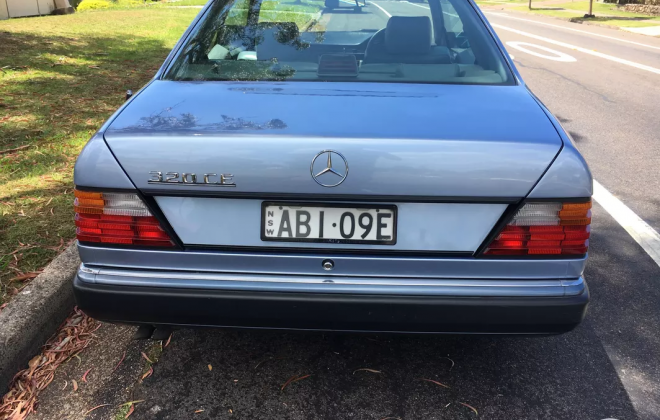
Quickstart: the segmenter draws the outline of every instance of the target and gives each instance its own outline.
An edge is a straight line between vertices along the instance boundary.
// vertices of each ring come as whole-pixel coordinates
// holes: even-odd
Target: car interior
[[[270,80],[359,81],[430,83],[506,84],[510,79],[494,44],[488,45],[483,36],[470,36],[470,31],[476,32],[475,24],[462,23],[463,32],[450,32],[445,26],[445,18],[432,19],[428,16],[391,16],[384,28],[353,31],[301,31],[295,22],[258,22],[251,25],[217,25],[204,37],[206,44],[202,42],[187,55],[185,65],[180,66],[175,78],[179,80]]]

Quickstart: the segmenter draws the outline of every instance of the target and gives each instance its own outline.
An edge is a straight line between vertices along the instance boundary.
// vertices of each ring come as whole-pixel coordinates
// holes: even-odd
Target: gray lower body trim
[[[559,297],[580,295],[585,291],[586,285],[582,277],[572,279],[514,280],[492,279],[440,279],[418,278],[394,278],[281,275],[171,271],[153,270],[138,270],[96,267],[89,267],[82,264],[78,274],[81,281],[88,283],[142,287],[273,292],[300,292],[370,294],[390,294],[420,296],[491,297]]]
[[[81,262],[90,267],[94,267],[171,272],[240,273],[247,275],[298,276],[321,276],[325,278],[338,277],[412,279],[439,279],[528,280],[568,280],[581,278],[587,257],[575,259],[518,259],[491,259],[397,256],[373,256],[361,254],[328,254],[321,251],[313,254],[288,253],[267,251],[258,252],[192,251],[107,248],[78,244]],[[334,268],[331,272],[323,269],[322,262],[330,258],[334,263]]]

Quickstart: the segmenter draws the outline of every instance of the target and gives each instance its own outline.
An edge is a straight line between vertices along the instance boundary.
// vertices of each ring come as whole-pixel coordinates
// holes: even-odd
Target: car
[[[408,333],[560,334],[576,327],[584,317],[590,296],[583,274],[588,254],[591,218],[592,177],[588,166],[559,122],[530,91],[484,16],[472,0],[431,0],[422,4],[374,0],[362,13],[327,13],[313,2],[294,14],[274,1],[264,10],[259,0],[209,1],[148,84],[129,98],[88,142],[75,163],[75,220],[81,265],[73,282],[77,305],[89,315],[103,321],[134,324],[148,329],[204,326],[239,328]]]

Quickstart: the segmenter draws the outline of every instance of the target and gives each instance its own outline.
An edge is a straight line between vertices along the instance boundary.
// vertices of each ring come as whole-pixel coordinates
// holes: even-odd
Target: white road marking
[[[610,36],[600,34],[583,30],[571,28],[567,27],[534,20],[511,16],[505,13],[493,12],[484,11],[485,14],[499,16],[511,19],[514,19],[518,20],[561,29],[586,34],[603,38],[615,40],[621,42],[645,47],[660,50],[660,47],[641,43]]]
[[[615,197],[594,179],[594,186],[593,197],[632,237],[655,262],[660,267],[660,234],[645,222],[621,201]]]
[[[549,43],[585,53],[591,55],[622,64],[651,72],[656,74],[660,74],[660,69],[623,59],[595,51],[559,41],[510,28],[502,25],[491,23],[491,26],[507,31]]]
[[[375,6],[381,10],[381,11],[385,13],[385,15],[386,15],[391,18],[393,16],[388,12],[384,9],[384,8],[377,4],[371,1],[369,1],[369,3]]]
[[[564,62],[573,62],[577,61],[575,58],[567,54],[546,47],[524,42],[510,41],[505,43],[506,45],[535,56],[555,61]],[[534,49],[538,49],[549,53],[553,55],[545,55],[533,50]]]
[[[425,6],[420,5],[413,3],[412,3],[408,1],[404,1],[404,3],[407,3],[414,6],[420,7],[425,9],[430,10],[430,8]]]
[[[424,6],[409,2],[410,1],[401,1],[404,3],[426,9],[426,10],[430,10],[430,8],[425,6]],[[454,17],[459,18],[460,18],[458,15],[450,13],[443,11],[443,14]]]

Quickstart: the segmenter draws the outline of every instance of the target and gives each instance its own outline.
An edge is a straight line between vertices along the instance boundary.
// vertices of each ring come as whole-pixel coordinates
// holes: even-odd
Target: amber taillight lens
[[[136,194],[95,192],[82,191],[75,189],[75,202],[74,202],[77,239],[82,242],[90,242],[157,247],[173,247],[174,245],[169,235]]]
[[[521,207],[512,219],[489,245],[483,255],[491,256],[506,256],[525,255],[536,256],[559,255],[579,255],[587,253],[590,234],[591,210],[592,204],[590,200],[588,202],[578,203],[547,202],[527,203]]]

